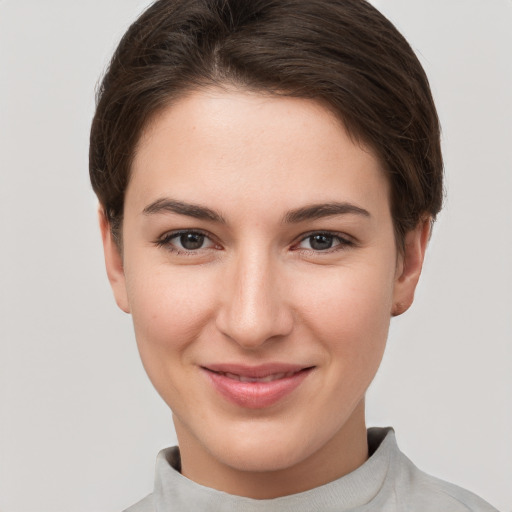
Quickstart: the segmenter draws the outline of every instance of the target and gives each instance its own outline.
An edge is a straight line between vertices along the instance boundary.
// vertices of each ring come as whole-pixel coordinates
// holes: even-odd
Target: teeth
[[[225,373],[221,372],[221,375],[223,375],[231,379],[238,380],[240,380],[238,375],[230,373]]]
[[[238,380],[238,381],[251,383],[256,382],[272,382],[272,381],[292,376],[296,373],[295,372],[281,373],[274,374],[259,378],[255,377],[248,377],[231,373],[225,372],[219,372],[223,375],[231,379]]]

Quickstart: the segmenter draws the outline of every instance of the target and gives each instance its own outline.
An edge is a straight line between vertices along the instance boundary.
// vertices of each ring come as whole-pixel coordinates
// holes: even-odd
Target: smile
[[[310,374],[314,367],[309,367],[275,364],[269,364],[256,367],[250,367],[238,365],[211,365],[202,368],[214,390],[219,393],[222,398],[242,408],[255,409],[260,409],[272,406],[291,394]]]
[[[216,372],[220,375],[222,375],[228,378],[237,380],[241,382],[271,382],[276,380],[294,376],[293,375],[297,372],[291,372],[272,374],[265,377],[250,377],[242,375],[232,373]]]

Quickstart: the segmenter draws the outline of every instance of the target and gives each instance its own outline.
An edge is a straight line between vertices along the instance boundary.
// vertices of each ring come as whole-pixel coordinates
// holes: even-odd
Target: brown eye
[[[342,235],[329,232],[315,232],[317,233],[312,233],[304,237],[300,242],[296,248],[302,250],[307,250],[317,252],[326,252],[332,250],[340,250],[353,245],[353,242],[349,239],[342,236]]]
[[[315,250],[320,250],[318,251],[329,249],[333,246],[334,240],[334,236],[330,235],[322,234],[316,234],[318,235],[313,235],[309,237],[309,243],[311,248]]]
[[[180,244],[184,249],[192,251],[202,248],[205,240],[205,236],[199,233],[190,232],[188,233],[184,233],[179,236],[179,240]]]
[[[206,249],[215,248],[216,244],[212,241],[208,235],[199,231],[187,230],[172,232],[168,233],[154,243],[160,247],[164,247],[172,252],[183,254],[188,253],[194,253]]]

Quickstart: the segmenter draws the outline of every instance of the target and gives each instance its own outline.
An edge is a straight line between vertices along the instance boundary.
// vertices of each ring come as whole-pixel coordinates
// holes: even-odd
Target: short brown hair
[[[341,120],[352,137],[370,147],[380,160],[391,184],[391,207],[397,242],[401,247],[406,233],[413,229],[425,215],[434,219],[441,208],[443,192],[443,171],[439,122],[426,75],[412,49],[390,21],[364,0],[157,0],[129,28],[115,52],[97,94],[97,108],[92,124],[90,142],[90,175],[93,188],[105,211],[115,238],[119,240],[125,192],[129,182],[131,164],[140,134],[154,114],[188,91],[214,85],[228,85],[284,95],[316,99],[329,107]]]

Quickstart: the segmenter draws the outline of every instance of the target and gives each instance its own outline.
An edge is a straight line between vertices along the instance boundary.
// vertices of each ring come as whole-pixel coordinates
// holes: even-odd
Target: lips
[[[240,407],[252,409],[258,409],[270,407],[292,393],[312,371],[313,367],[274,363],[259,366],[229,365],[210,365],[202,368],[213,387],[222,397]]]
[[[291,377],[297,372],[290,372],[273,374],[263,377],[251,377],[243,375],[238,375],[233,373],[225,372],[218,372],[219,374],[232,379],[238,380],[241,382],[271,382],[275,380],[283,379],[284,378]]]

